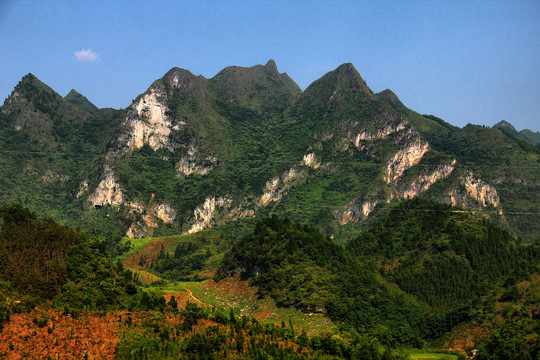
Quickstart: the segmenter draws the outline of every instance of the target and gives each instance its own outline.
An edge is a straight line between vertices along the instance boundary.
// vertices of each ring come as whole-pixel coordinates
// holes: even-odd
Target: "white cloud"
[[[77,61],[90,62],[95,61],[99,59],[99,56],[89,48],[88,50],[83,49],[74,53],[74,55],[77,60]]]

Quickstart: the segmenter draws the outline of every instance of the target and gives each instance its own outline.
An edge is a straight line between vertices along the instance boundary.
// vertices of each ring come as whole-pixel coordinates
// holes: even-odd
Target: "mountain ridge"
[[[30,85],[29,99],[36,96],[43,112],[25,99],[18,107],[42,120],[42,129],[56,127],[62,136],[55,132],[39,136],[67,143],[57,150],[66,152],[76,148],[68,134],[81,134],[99,124],[107,124],[103,132],[96,131],[93,136],[99,137],[99,150],[89,143],[82,147],[100,156],[81,163],[80,169],[67,175],[71,180],[61,201],[81,218],[98,219],[110,211],[91,211],[90,208],[116,207],[114,220],[133,237],[177,229],[186,232],[237,222],[253,225],[252,219],[277,211],[298,221],[313,222],[337,237],[347,238],[387,204],[420,195],[485,213],[529,238],[540,231],[533,218],[511,214],[539,208],[533,199],[540,186],[534,179],[539,166],[538,153],[511,138],[499,136],[497,130],[474,127],[456,128],[433,116],[421,115],[407,108],[390,89],[374,94],[351,63],[346,63],[329,72],[302,91],[284,72],[280,74],[274,61],[270,59],[266,64],[249,67],[227,67],[210,79],[176,67],[157,80],[125,110],[83,109],[63,98],[30,74],[21,83]],[[15,105],[21,87],[17,88],[1,107],[2,121],[21,122],[21,127],[6,135],[6,140],[19,136],[24,122]],[[505,163],[520,169],[510,174],[482,167],[486,164]],[[515,186],[531,192],[531,196],[517,198]],[[52,164],[60,170],[64,165],[59,159]],[[58,180],[53,180],[44,187],[58,186]],[[8,191],[2,201],[14,198]],[[0,149],[11,149],[4,141]],[[17,188],[6,183],[5,190]],[[22,185],[30,190],[31,182]],[[42,203],[43,212],[50,207]],[[37,161],[29,157],[28,164]]]

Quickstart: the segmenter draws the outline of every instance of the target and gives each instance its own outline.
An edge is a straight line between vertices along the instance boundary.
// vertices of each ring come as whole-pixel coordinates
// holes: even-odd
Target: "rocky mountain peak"
[[[176,67],[174,67],[166,73],[161,80],[165,81],[168,84],[174,88],[182,89],[187,90],[191,89],[195,83],[201,83],[207,80],[202,75],[196,76],[188,70],[183,69]]]
[[[512,124],[504,120],[500,121],[500,122],[493,126],[493,128],[500,129],[506,129],[511,131],[515,133],[517,133],[517,131]]]
[[[287,75],[279,73],[276,64],[273,60],[269,60],[265,65],[257,65],[250,67],[228,66],[211,79],[212,88],[219,98],[228,102],[235,101],[243,103],[250,102],[255,98],[265,98],[268,103],[268,97],[277,98],[284,96],[288,98],[294,98],[300,95],[302,92],[298,85]],[[261,104],[266,101],[260,101]]]
[[[344,63],[334,70],[326,74],[320,79],[316,81],[307,88],[310,89],[322,87],[334,92],[347,89],[354,92],[354,93],[361,94],[369,98],[373,96],[373,92],[367,85],[359,73],[351,63]]]
[[[267,72],[275,76],[279,76],[280,74],[278,71],[277,66],[274,60],[272,59],[271,59],[265,64],[264,68]]]
[[[360,91],[364,92],[369,95],[373,95],[372,90],[368,87],[366,83],[354,66],[350,63],[345,63],[338,67],[337,71],[347,80],[347,84],[351,89]]]

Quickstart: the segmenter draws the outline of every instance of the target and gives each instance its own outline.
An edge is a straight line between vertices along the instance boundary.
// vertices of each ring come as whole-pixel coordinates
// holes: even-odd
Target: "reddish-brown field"
[[[57,310],[46,310],[36,309],[27,313],[13,314],[0,334],[0,359],[45,359],[49,356],[54,359],[58,358],[67,359],[79,359],[86,355],[90,359],[113,359],[116,344],[120,341],[120,337],[126,325],[121,319],[127,319],[127,312],[110,312],[102,314],[92,313],[84,313],[75,319],[70,315],[66,315]],[[39,327],[37,321],[48,316],[47,325]]]
[[[136,253],[131,254],[125,257],[122,262],[125,267],[131,268],[139,270],[145,270],[149,267],[152,262],[156,260],[160,252],[162,247],[166,249],[172,245],[177,239],[176,237],[168,237],[164,238],[159,238],[153,239],[150,243],[143,247]],[[145,264],[141,266],[141,257],[144,257],[146,259]]]

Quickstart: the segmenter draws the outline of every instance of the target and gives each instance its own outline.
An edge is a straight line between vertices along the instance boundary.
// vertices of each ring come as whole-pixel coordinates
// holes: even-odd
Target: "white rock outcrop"
[[[461,183],[464,185],[468,195],[475,199],[479,202],[485,207],[486,206],[491,205],[497,208],[500,204],[500,200],[496,190],[494,187],[488,184],[478,177],[473,174],[472,172],[468,172],[462,179]]]
[[[164,101],[158,100],[158,95],[161,99],[167,94],[161,93],[157,87],[155,88],[150,88],[149,91],[139,98],[137,103],[132,106],[138,116],[128,116],[127,121],[129,122],[130,134],[130,139],[128,143],[129,148],[134,149],[141,148],[146,142],[152,149],[157,150],[162,148],[166,148],[172,151],[169,138],[171,132],[172,124],[166,115],[167,107]]]
[[[153,215],[161,220],[166,224],[171,223],[175,220],[176,216],[176,212],[170,205],[166,204],[160,204],[158,205],[153,207],[151,211]]]
[[[402,131],[406,128],[406,124],[404,122],[400,122],[398,125],[394,126],[387,124],[383,127],[378,129],[376,133],[372,134],[365,129],[358,133],[355,139],[355,145],[357,148],[361,146],[361,141],[372,140],[377,140],[386,138],[389,135],[393,133]]]
[[[214,157],[210,157],[206,158],[205,164],[202,164],[197,155],[198,151],[194,145],[190,144],[186,155],[180,158],[176,164],[175,169],[177,176],[187,176],[193,174],[205,175],[209,173],[212,169],[211,164],[215,164],[218,160]]]
[[[406,199],[416,197],[421,193],[427,190],[436,182],[441,179],[448,177],[453,171],[457,160],[453,160],[450,164],[440,164],[435,171],[429,174],[421,175],[415,180],[414,180],[409,184],[405,186],[400,186],[399,194],[401,197]]]
[[[93,206],[114,205],[118,205],[122,204],[124,200],[124,196],[123,191],[120,185],[116,180],[112,171],[112,170],[106,171],[103,178],[96,189],[93,193],[89,198],[89,200]]]
[[[266,183],[265,190],[266,190],[261,197],[259,203],[260,206],[264,206],[268,205],[271,201],[279,201],[281,198],[281,194],[278,190],[280,179],[279,177],[275,177],[270,180]]]
[[[336,217],[341,225],[345,225],[349,223],[354,222],[355,223],[368,218],[368,217],[378,204],[377,200],[372,201],[366,201],[359,204],[355,201],[350,202],[341,209],[335,212]]]
[[[388,160],[383,176],[383,179],[388,183],[394,182],[400,178],[406,170],[417,164],[429,149],[429,144],[420,139],[416,139],[411,143],[410,143],[396,153],[392,158]]]
[[[320,165],[320,164],[317,159],[315,154],[314,153],[310,153],[303,156],[303,161],[304,165],[317,169]]]
[[[217,199],[214,197],[207,197],[202,205],[198,207],[194,210],[194,222],[191,227],[187,232],[189,234],[198,232],[207,228],[212,228],[215,211],[219,208],[225,208],[229,206],[232,202],[230,199],[221,197]]]

